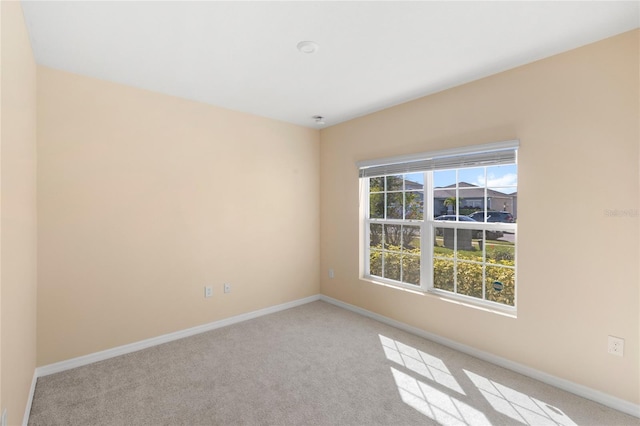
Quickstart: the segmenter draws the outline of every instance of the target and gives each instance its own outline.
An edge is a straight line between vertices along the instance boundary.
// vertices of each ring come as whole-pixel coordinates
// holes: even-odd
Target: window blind
[[[398,174],[458,168],[465,168],[511,164],[516,163],[519,140],[501,142],[442,151],[429,152],[405,156],[392,157],[374,160],[363,161],[357,163],[360,177],[375,177]]]

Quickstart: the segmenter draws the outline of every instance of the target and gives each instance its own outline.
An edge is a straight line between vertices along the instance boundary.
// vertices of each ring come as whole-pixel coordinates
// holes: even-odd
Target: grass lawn
[[[515,247],[513,243],[503,241],[491,240],[485,240],[486,255],[488,259],[502,260],[506,258],[515,259]],[[458,250],[458,258],[471,260],[482,261],[482,250],[480,247],[480,240],[473,240],[472,242],[473,250]],[[444,257],[453,258],[453,250],[445,247],[444,246],[443,237],[435,237],[434,256],[439,257]]]

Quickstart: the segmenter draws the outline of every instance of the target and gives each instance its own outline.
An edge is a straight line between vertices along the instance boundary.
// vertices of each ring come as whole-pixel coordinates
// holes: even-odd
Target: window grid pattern
[[[396,282],[417,286],[420,286],[421,238],[422,232],[421,228],[424,217],[424,174],[406,174],[369,178],[368,238],[368,246],[369,250],[368,263],[369,274]]]
[[[496,166],[483,166],[468,170],[456,169],[365,178],[368,184],[368,203],[365,222],[367,239],[365,275],[392,284],[436,292],[483,302],[496,303],[504,307],[516,307],[515,276],[515,248],[516,226],[508,209],[515,209],[517,189],[517,165],[509,164]],[[477,178],[472,184],[467,181],[474,172]],[[503,211],[491,210],[499,206]],[[445,220],[440,213],[448,213]],[[494,172],[502,173],[497,179]],[[448,175],[453,182],[446,181]],[[479,220],[469,219],[470,215]]]

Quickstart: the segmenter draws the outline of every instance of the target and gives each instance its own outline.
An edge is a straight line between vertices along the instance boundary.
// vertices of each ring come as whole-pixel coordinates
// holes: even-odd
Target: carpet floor
[[[349,311],[324,302],[320,301],[78,368],[38,378],[28,425],[404,425],[640,425],[639,419]]]

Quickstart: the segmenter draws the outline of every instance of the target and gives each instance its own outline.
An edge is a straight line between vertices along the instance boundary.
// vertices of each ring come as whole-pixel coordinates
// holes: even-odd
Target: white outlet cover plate
[[[608,336],[608,353],[622,357],[624,352],[624,339],[618,337],[612,336]]]

